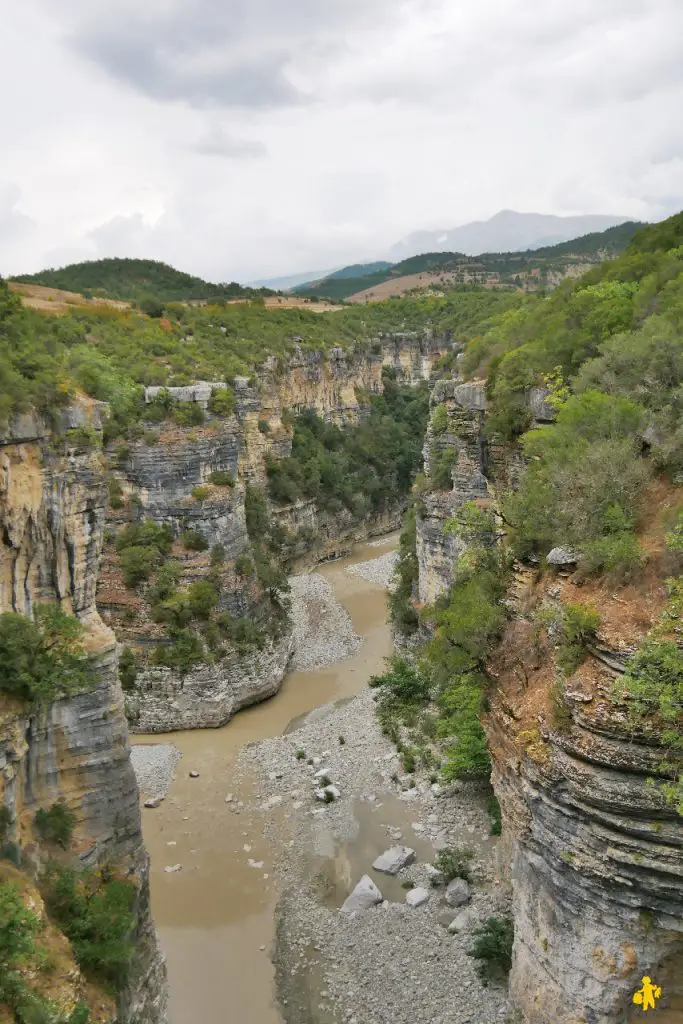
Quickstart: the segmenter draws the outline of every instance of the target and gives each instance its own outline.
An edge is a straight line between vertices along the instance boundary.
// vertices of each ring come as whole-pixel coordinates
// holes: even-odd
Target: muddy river
[[[281,1024],[274,994],[274,974],[269,955],[274,935],[274,911],[277,895],[272,865],[278,854],[271,839],[264,838],[262,818],[252,819],[247,809],[254,782],[248,778],[235,781],[233,765],[241,749],[251,742],[281,734],[295,726],[310,711],[329,702],[357,694],[372,674],[380,673],[392,645],[386,618],[386,590],[376,584],[344,572],[348,565],[372,559],[395,548],[398,537],[392,536],[381,546],[357,545],[349,557],[318,567],[352,618],[353,626],[364,642],[357,654],[322,670],[289,673],[277,697],[239,713],[225,728],[135,737],[135,743],[173,742],[183,754],[167,797],[158,809],[143,811],[143,833],[151,858],[152,911],[168,964],[171,1024],[242,1024]],[[163,868],[181,863],[181,871],[168,874]],[[361,830],[361,846],[375,838]],[[246,805],[241,814],[235,810],[240,800]],[[200,778],[189,778],[191,770],[199,771]],[[230,805],[225,800],[230,793],[234,799]]]

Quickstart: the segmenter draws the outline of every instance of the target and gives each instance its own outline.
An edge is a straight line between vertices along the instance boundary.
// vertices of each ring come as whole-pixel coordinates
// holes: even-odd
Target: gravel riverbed
[[[362,641],[354,630],[349,614],[337,600],[330,584],[322,575],[311,573],[291,577],[291,613],[294,635],[294,652],[290,667],[293,671],[309,671],[338,662],[356,653],[360,647]]]
[[[173,779],[176,764],[182,755],[175,745],[166,743],[158,744],[138,744],[131,747],[131,760],[140,791],[145,798],[152,799],[165,797]]]
[[[398,552],[392,551],[372,560],[348,566],[345,571],[350,575],[363,578],[385,588],[389,587],[398,559]]]

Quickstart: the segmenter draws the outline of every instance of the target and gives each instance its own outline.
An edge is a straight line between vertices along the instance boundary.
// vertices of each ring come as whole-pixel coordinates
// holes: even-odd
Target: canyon
[[[150,914],[148,856],[142,841],[138,791],[129,756],[128,729],[154,743],[154,734],[223,727],[238,711],[277,694],[285,678],[295,641],[285,613],[259,647],[237,647],[225,658],[184,671],[154,664],[148,656],[165,638],[141,593],[124,585],[115,534],[142,518],[169,527],[183,585],[205,580],[213,570],[220,580],[221,610],[269,627],[273,611],[261,582],[239,570],[239,559],[254,548],[247,526],[248,487],[264,487],[269,459],[285,459],[292,447],[288,415],[310,408],[342,427],[364,415],[356,390],[381,391],[383,367],[391,367],[407,383],[430,380],[432,417],[424,442],[424,480],[416,497],[416,606],[431,604],[448,591],[464,542],[446,526],[468,501],[497,512],[500,492],[514,486],[525,465],[519,448],[493,439],[485,429],[488,401],[485,382],[434,378],[433,369],[450,339],[406,334],[380,338],[373,353],[352,358],[340,348],[323,355],[298,351],[284,365],[272,359],[255,378],[235,380],[235,414],[191,427],[163,425],[153,443],[143,437],[107,454],[91,439],[101,437],[107,408],[85,399],[61,411],[57,430],[30,413],[17,416],[1,441],[2,554],[0,610],[29,614],[39,602],[57,601],[82,622],[98,685],[86,692],[56,700],[36,714],[3,697],[0,754],[1,796],[12,817],[12,838],[36,868],[46,857],[29,829],[31,813],[62,798],[76,815],[74,846],[83,865],[114,864],[136,883],[136,964],[116,1012],[120,1024],[162,1024],[166,1017],[165,969]],[[515,935],[510,983],[511,1010],[528,1024],[615,1024],[636,1019],[631,999],[643,973],[652,972],[667,996],[657,1019],[673,1024],[683,1013],[683,839],[679,818],[647,780],[661,775],[662,750],[646,735],[634,735],[622,707],[611,699],[613,682],[665,603],[664,588],[656,581],[618,593],[605,584],[583,584],[570,565],[541,572],[516,563],[506,601],[509,619],[488,667],[492,683],[485,725],[493,761],[492,782],[502,810],[502,836],[495,853],[502,889],[511,891]],[[320,512],[311,500],[268,509],[284,535],[290,567],[302,570],[402,525],[405,503],[367,520]],[[568,684],[566,725],[557,729],[550,709],[553,644],[539,645],[532,612],[578,600],[599,603],[602,621],[595,645]],[[545,389],[531,388],[526,396],[535,425],[553,421],[554,412]],[[126,647],[140,656],[135,680],[122,693],[116,661]],[[450,487],[436,490],[428,482],[440,453],[453,450]],[[208,406],[214,383],[176,389],[175,400]],[[200,731],[179,741],[192,757],[209,748]],[[156,871],[166,842],[162,815],[153,827]],[[205,550],[187,550],[179,539],[189,529],[206,540]],[[232,787],[222,762],[211,801]],[[108,508],[108,480],[115,479],[121,498]],[[443,408],[446,427],[434,431],[433,412]],[[187,809],[192,799],[187,780],[179,791]],[[211,484],[215,473],[228,474],[231,485]],[[210,551],[221,547],[222,562],[213,565]],[[318,701],[341,695],[333,686]]]

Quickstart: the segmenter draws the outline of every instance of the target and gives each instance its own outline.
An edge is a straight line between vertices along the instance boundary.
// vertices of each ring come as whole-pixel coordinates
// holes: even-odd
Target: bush
[[[430,486],[436,490],[451,490],[453,486],[452,470],[456,460],[456,451],[452,446],[448,446],[433,453],[430,459],[430,471],[429,478]]]
[[[78,964],[92,981],[107,983],[113,991],[120,991],[127,979],[135,950],[131,938],[135,924],[134,911],[136,891],[132,883],[115,878],[104,872],[85,871],[81,872],[55,864],[48,867],[43,884],[43,894],[48,911],[70,941]]]
[[[117,510],[123,507],[124,503],[123,498],[123,490],[121,484],[115,477],[111,477],[108,482],[109,500],[109,504],[111,508]]]
[[[170,598],[175,592],[177,586],[182,576],[182,567],[178,561],[170,560],[165,562],[160,566],[148,591],[147,597],[151,605],[155,605]]]
[[[624,584],[633,579],[642,569],[644,554],[642,547],[632,532],[627,530],[591,541],[583,545],[579,562],[579,569],[585,576],[603,575],[615,584]]]
[[[232,474],[226,470],[214,470],[209,477],[209,482],[216,486],[222,486],[233,487],[235,482]]]
[[[235,395],[231,388],[227,387],[213,390],[208,403],[208,409],[212,414],[222,417],[227,417],[232,414],[235,408]]]
[[[174,628],[171,637],[172,642],[166,645],[158,645],[154,653],[153,659],[156,664],[168,667],[177,671],[183,677],[204,660],[205,654],[201,639],[186,628]]]
[[[153,547],[161,554],[169,553],[173,540],[173,532],[171,526],[158,524],[153,520],[149,519],[142,522],[129,524],[119,534],[116,541],[116,550],[120,553],[126,548],[133,546],[146,546]]]
[[[434,859],[434,865],[444,876],[446,883],[458,877],[470,882],[472,881],[471,864],[474,856],[473,851],[463,848],[446,848],[438,851]]]
[[[254,565],[252,559],[246,554],[240,554],[235,562],[235,569],[238,575],[244,578],[251,576],[254,570]]]
[[[207,550],[209,546],[208,542],[198,530],[188,529],[183,532],[180,537],[180,541],[187,550],[194,551],[203,551]]]
[[[48,810],[42,808],[37,811],[34,817],[34,825],[37,833],[45,841],[57,844],[66,850],[70,845],[75,823],[75,816],[73,811],[62,801],[53,804]]]
[[[498,979],[502,980],[507,977],[512,965],[512,950],[514,938],[514,926],[511,918],[503,916],[491,916],[481,925],[474,930],[475,939],[467,953],[479,961],[476,968],[480,978],[485,981],[493,979]]]
[[[587,654],[587,647],[595,638],[596,632],[600,625],[600,614],[593,608],[577,603],[570,603],[563,606],[560,623],[561,640],[557,655],[558,664],[564,674],[569,676],[583,663]]]
[[[564,682],[562,678],[557,678],[550,689],[550,700],[551,720],[554,727],[561,733],[567,733],[570,729],[573,721],[571,713],[566,702],[566,690]]]
[[[431,417],[431,427],[433,435],[438,436],[442,435],[447,430],[448,424],[448,416],[444,404],[440,404],[435,407]]]
[[[497,836],[501,835],[502,827],[502,821],[501,808],[498,800],[493,792],[489,797],[487,803],[487,809],[490,819],[490,830],[492,835]]]
[[[141,298],[138,303],[138,308],[149,317],[157,319],[161,318],[164,313],[164,306],[161,300],[152,295],[148,295]]]
[[[210,558],[211,566],[215,568],[222,566],[225,561],[226,554],[224,545],[217,543],[211,547]]]
[[[179,426],[186,427],[198,426],[204,424],[204,413],[201,405],[196,402],[185,402],[176,404],[173,410],[173,419]]]
[[[92,668],[83,650],[83,627],[77,619],[64,613],[57,605],[44,605],[37,608],[35,621],[15,613],[7,612],[0,615],[0,693],[35,703],[47,703],[64,693],[73,693],[91,686],[94,680]]]
[[[124,549],[120,555],[120,565],[124,583],[129,588],[134,589],[141,583],[149,579],[159,563],[161,555],[155,546],[131,546]]]
[[[270,428],[268,420],[264,419],[258,419],[258,429],[261,434],[266,435],[270,434]]]
[[[193,488],[191,493],[194,500],[198,502],[202,502],[211,496],[211,491],[209,487],[203,486],[198,485]]]
[[[187,592],[187,598],[190,611],[193,617],[208,620],[219,601],[219,595],[215,587],[209,581],[203,580],[191,584]]]
[[[119,677],[122,688],[126,693],[134,690],[138,671],[136,656],[130,647],[124,647],[119,658]]]

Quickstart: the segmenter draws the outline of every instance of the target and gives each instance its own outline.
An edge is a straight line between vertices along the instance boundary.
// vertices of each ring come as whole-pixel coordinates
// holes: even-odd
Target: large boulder
[[[364,910],[369,909],[383,901],[382,893],[373,881],[368,875],[364,875],[347,898],[341,908],[341,912],[350,913],[360,910]]]
[[[397,846],[389,849],[377,858],[373,864],[373,868],[377,871],[392,875],[396,875],[404,867],[414,862],[416,854],[413,849],[403,846]]]
[[[475,910],[471,907],[467,907],[459,912],[449,925],[447,930],[452,934],[458,934],[462,932],[467,931],[479,923],[479,917]]]
[[[448,884],[445,894],[445,899],[449,906],[454,907],[458,907],[463,906],[468,903],[471,897],[471,892],[469,883],[465,879],[459,878],[455,878]]]
[[[552,549],[548,554],[546,560],[549,565],[561,567],[562,566],[574,565],[578,560],[578,554],[565,547],[560,546]]]
[[[413,907],[418,907],[429,901],[429,891],[422,887],[415,887],[407,892],[405,899],[406,905]]]

